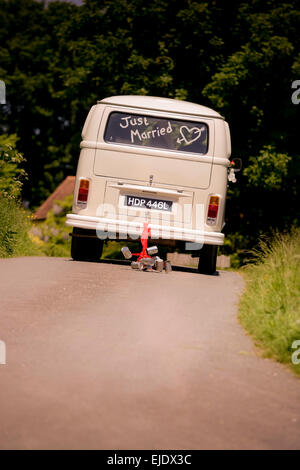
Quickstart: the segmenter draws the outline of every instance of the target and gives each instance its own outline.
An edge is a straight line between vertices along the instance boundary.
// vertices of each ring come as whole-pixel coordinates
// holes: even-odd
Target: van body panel
[[[226,141],[227,151],[226,158],[228,158],[229,159],[231,155],[231,140],[229,126],[227,122],[225,120],[224,122],[226,134]]]
[[[99,127],[103,113],[103,107],[98,105],[94,105],[89,112],[83,128],[82,131],[82,139],[85,140],[93,141],[97,141],[98,131],[99,133]]]
[[[218,138],[214,140],[215,145],[214,150],[214,157],[219,157],[223,158],[228,156],[228,142],[227,138],[226,125],[224,121],[219,120],[215,120],[215,130],[217,137]]]
[[[183,114],[196,116],[211,117],[223,120],[225,119],[217,112],[205,106],[190,102],[165,98],[149,96],[121,95],[123,96],[114,96],[106,98],[98,102],[98,104],[105,104],[117,106],[118,108],[122,107],[129,108],[136,108],[143,111],[148,110],[162,112],[165,114],[170,112],[180,114],[181,117]]]
[[[135,152],[130,153],[110,150],[108,147],[107,149],[97,150],[95,159],[94,172],[96,175],[106,177],[148,183],[150,175],[153,175],[153,183],[158,185],[163,184],[168,184],[175,187],[180,186],[199,189],[208,189],[211,175],[212,162],[208,161],[204,163],[186,158],[172,158],[160,155],[151,156],[147,155],[142,155]],[[116,168],[118,168],[117,172],[118,176],[116,176]]]

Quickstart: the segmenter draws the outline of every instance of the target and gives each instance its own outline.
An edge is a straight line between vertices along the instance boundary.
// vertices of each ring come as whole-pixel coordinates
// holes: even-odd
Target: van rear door
[[[99,131],[94,169],[96,175],[142,182],[148,185],[150,175],[153,175],[153,183],[199,189],[205,189],[209,188],[213,156],[214,128],[214,119],[207,119],[187,120],[170,118],[163,116],[153,116],[140,112],[121,112],[106,108]]]
[[[106,107],[100,127],[94,164],[94,174],[106,178],[105,203],[119,205],[141,204],[141,201],[131,199],[127,197],[143,198],[145,210],[155,203],[162,214],[163,219],[168,217],[167,210],[160,210],[163,202],[172,203],[172,212],[175,220],[183,220],[179,209],[188,203],[192,207],[195,189],[205,189],[209,188],[213,160],[214,144],[214,120],[207,118],[196,118],[186,119],[181,116],[167,117],[165,113],[155,113],[155,117],[148,111],[142,111],[124,112],[112,107]]]

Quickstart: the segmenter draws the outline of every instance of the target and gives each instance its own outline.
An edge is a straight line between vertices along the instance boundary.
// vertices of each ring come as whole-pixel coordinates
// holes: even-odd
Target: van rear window
[[[206,154],[208,149],[208,126],[204,123],[198,122],[184,121],[158,117],[154,117],[116,112],[112,112],[109,117],[105,133],[104,140],[109,143],[118,143],[128,145],[133,145],[195,153]]]

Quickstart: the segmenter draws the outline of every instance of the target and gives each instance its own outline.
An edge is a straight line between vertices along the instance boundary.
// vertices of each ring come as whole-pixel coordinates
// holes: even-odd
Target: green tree
[[[24,169],[20,167],[20,164],[24,162],[25,160],[22,154],[18,152],[16,148],[17,136],[13,135],[8,136],[4,134],[5,135],[0,136],[0,196],[18,199],[20,198],[23,183],[26,177],[26,173]]]

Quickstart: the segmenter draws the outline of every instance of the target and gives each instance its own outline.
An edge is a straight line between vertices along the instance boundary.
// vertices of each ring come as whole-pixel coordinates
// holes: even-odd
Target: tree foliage
[[[249,164],[244,173],[248,179],[248,186],[251,188],[256,188],[269,191],[274,190],[280,190],[284,185],[288,172],[288,166],[290,159],[292,158],[285,154],[277,153],[273,146],[266,146],[260,151],[258,156],[253,156],[249,158]]]
[[[20,197],[23,183],[26,177],[26,171],[19,165],[26,161],[22,154],[18,152],[16,148],[17,136],[13,135],[8,136],[4,134],[5,135],[0,136],[0,196],[17,199]]]
[[[19,153],[16,147],[17,139],[16,135],[7,135],[0,136],[0,258],[4,257],[34,255],[40,254],[30,239],[28,234],[31,224],[31,218],[28,212],[22,207],[20,198],[23,182],[26,177],[26,173],[24,169],[20,167],[25,161],[23,154]]]

